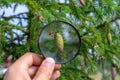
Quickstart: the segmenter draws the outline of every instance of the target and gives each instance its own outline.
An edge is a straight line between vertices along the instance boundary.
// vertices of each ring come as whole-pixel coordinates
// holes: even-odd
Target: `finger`
[[[28,72],[31,78],[32,77],[36,74],[36,73],[39,67],[40,66],[33,66],[29,68]],[[61,64],[55,64],[55,70],[59,70],[61,68]]]
[[[49,80],[51,77],[54,70],[55,65],[55,61],[51,58],[46,58],[41,65],[36,74],[33,80]]]
[[[44,58],[40,55],[29,52],[27,53],[18,59],[15,63],[28,68],[29,67],[33,65],[39,65],[43,62],[42,61]]]
[[[31,77],[33,77],[36,73],[39,67],[40,66],[33,66],[29,68],[28,73],[30,76]]]
[[[52,76],[50,80],[55,80],[60,77],[60,71],[55,71]]]
[[[59,70],[61,68],[61,64],[55,64],[55,70]]]

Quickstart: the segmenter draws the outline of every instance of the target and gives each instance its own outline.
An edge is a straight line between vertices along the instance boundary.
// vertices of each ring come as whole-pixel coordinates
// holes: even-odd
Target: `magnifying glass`
[[[78,54],[80,50],[81,44],[81,38],[79,33],[77,29],[71,24],[67,22],[63,21],[62,21],[56,20],[58,21],[54,21],[44,26],[41,31],[39,35],[38,41],[38,45],[41,52],[44,57],[50,57],[54,59],[56,63],[60,63],[61,64],[69,62],[75,58]]]

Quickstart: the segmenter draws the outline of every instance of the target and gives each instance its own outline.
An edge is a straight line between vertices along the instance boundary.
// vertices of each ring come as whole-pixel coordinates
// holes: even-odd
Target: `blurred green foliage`
[[[0,54],[1,56],[3,52],[7,53],[2,57],[0,59],[0,63],[3,63],[5,60],[9,55],[13,55],[13,62],[26,52],[30,51],[31,52],[40,53],[38,49],[37,41],[38,37],[40,31],[43,26],[44,25],[54,20],[63,20],[75,25],[81,35],[82,39],[82,46],[79,54],[76,59],[69,63],[63,65],[62,69],[61,70],[61,76],[58,80],[92,80],[92,79],[89,75],[97,73],[99,70],[103,76],[102,80],[108,80],[112,77],[115,77],[111,74],[108,76],[106,73],[105,75],[105,71],[113,73],[113,71],[111,71],[111,67],[115,68],[117,73],[120,75],[120,0],[83,0],[83,1],[85,5],[83,7],[81,0],[61,0],[64,1],[58,0],[0,0],[0,11],[5,8],[9,8],[14,4],[13,11],[16,11],[20,4],[21,5],[25,6],[28,8],[28,12],[25,12],[13,15],[7,16],[5,16],[6,12],[5,14],[4,10],[0,16]],[[17,25],[10,23],[10,21],[15,19],[19,20]],[[22,20],[26,20],[28,25],[24,26]],[[23,34],[19,34],[15,31],[19,31]],[[108,36],[109,33],[112,36]]]

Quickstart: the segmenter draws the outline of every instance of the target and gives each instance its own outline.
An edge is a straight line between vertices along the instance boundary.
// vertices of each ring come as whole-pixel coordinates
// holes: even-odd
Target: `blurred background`
[[[66,21],[70,23],[75,26],[81,35],[82,41],[82,46],[79,55],[72,61],[66,64],[63,64],[63,66],[61,70],[61,77],[57,80],[120,80],[120,0],[0,0],[0,79],[2,79],[3,75],[3,74],[6,70],[5,68],[9,67],[11,64],[26,52],[30,51],[36,53],[36,54],[40,54],[40,52],[38,48],[38,36],[40,32],[42,27],[48,23],[54,20],[61,20]],[[72,50],[72,45],[71,48]]]

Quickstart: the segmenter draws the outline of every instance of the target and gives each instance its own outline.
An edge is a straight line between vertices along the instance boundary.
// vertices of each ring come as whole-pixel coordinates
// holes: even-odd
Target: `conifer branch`
[[[120,17],[116,17],[111,19],[107,21],[106,21],[102,24],[96,26],[97,30],[98,29],[102,27],[105,27],[103,26],[107,24],[106,23],[114,22],[115,21],[119,19],[120,19]]]
[[[20,30],[25,33],[27,33],[27,32],[22,26],[18,26],[13,24],[8,23],[8,21],[6,21],[2,20],[1,22],[0,20],[0,26],[2,26],[2,28],[6,28],[7,30],[7,28],[11,29],[15,28],[14,29]]]
[[[4,19],[5,20],[9,20],[13,18],[25,19],[29,19],[26,17],[25,18],[23,15],[29,13],[27,12],[23,12],[25,13],[21,13],[14,15],[10,15],[12,16],[7,17],[3,15],[0,16],[0,18]],[[22,14],[23,17],[20,17]]]
[[[106,24],[109,23],[113,22],[119,19],[120,19],[120,17],[116,17],[111,19],[107,21],[106,21],[101,24],[98,25],[94,28],[98,29],[104,27],[105,27]],[[90,32],[85,32],[85,33],[80,36],[82,37],[88,34]]]

